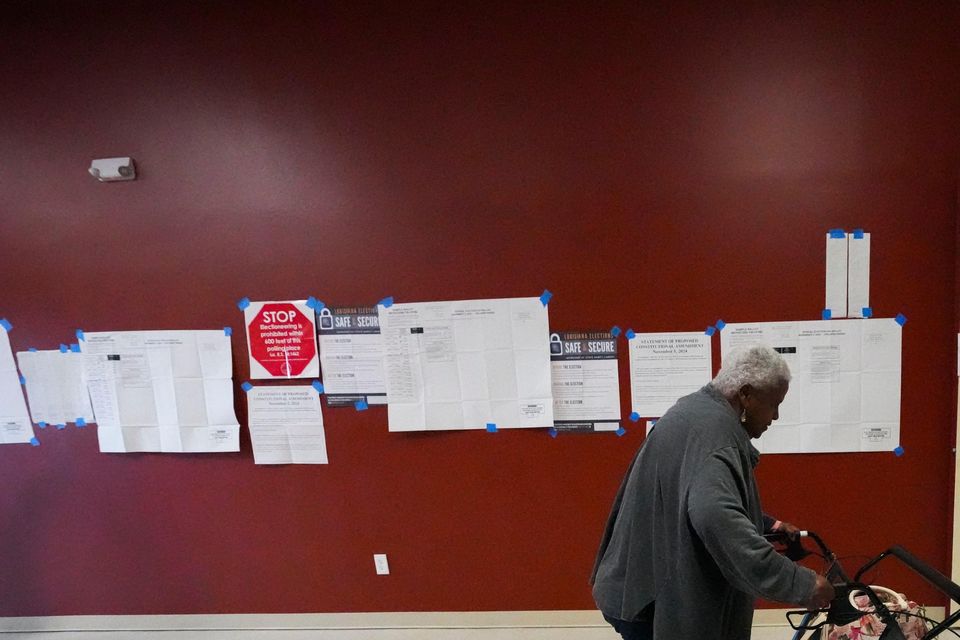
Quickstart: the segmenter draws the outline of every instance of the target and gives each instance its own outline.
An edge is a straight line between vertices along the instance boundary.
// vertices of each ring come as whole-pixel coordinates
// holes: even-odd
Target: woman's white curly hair
[[[771,389],[791,380],[789,367],[781,355],[771,347],[764,345],[756,345],[750,347],[739,349],[728,355],[724,360],[720,370],[711,383],[722,395],[729,396],[736,393],[745,385],[750,385],[756,389]]]

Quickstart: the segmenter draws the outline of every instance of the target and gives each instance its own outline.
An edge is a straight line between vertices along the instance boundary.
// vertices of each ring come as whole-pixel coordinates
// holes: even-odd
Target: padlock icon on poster
[[[318,316],[319,326],[321,330],[328,330],[333,328],[333,317],[331,312],[329,308],[325,307],[318,312]]]
[[[550,355],[562,355],[563,351],[563,344],[561,339],[558,333],[553,333],[550,337]]]

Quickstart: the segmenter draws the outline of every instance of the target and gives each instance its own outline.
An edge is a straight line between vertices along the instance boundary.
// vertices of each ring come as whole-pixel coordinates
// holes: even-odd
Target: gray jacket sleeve
[[[728,582],[736,588],[754,596],[790,604],[804,604],[812,596],[817,576],[812,570],[801,566],[782,556],[760,534],[745,507],[747,483],[740,473],[740,462],[735,447],[716,450],[706,461],[691,483],[688,498],[688,515],[690,523]]]

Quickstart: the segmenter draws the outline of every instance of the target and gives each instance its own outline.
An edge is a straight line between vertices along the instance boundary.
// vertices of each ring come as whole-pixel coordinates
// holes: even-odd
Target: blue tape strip
[[[230,327],[224,327],[223,329],[224,335],[229,337],[232,336],[232,328]]]
[[[45,421],[42,421],[38,422],[38,427],[42,429],[44,429],[48,426],[46,422]]]
[[[327,306],[321,301],[312,296],[307,299],[306,305],[310,308],[317,312],[318,312]]]
[[[872,308],[868,307],[863,307],[862,310],[862,316],[865,318],[870,318],[874,315],[873,314]]]
[[[355,410],[360,411],[364,411],[368,409],[368,405],[366,400],[357,400],[354,404]]]
[[[237,307],[241,310],[245,310],[251,303],[250,299],[247,296],[237,302]]]
[[[40,446],[40,442],[36,437],[32,437],[30,441],[29,441],[31,445],[35,447]]]
[[[25,385],[26,384],[26,380],[24,376],[22,374],[19,376],[19,380],[21,385]]]
[[[830,229],[829,234],[831,238],[841,239],[846,237],[845,231],[842,229]]]
[[[28,350],[30,352],[34,352],[34,353],[38,351],[38,349],[34,347],[29,347]]]
[[[558,430],[554,428],[550,428],[548,432],[551,438],[556,438],[558,434]]]
[[[611,328],[610,332],[614,337],[618,337],[621,333],[621,330],[619,326],[615,326]]]
[[[706,336],[713,336],[716,332],[716,328],[713,326],[708,326],[705,331]]]
[[[75,422],[75,423],[78,428],[82,428],[86,426],[86,422],[84,418],[80,417],[78,417]]]
[[[386,308],[390,308],[394,304],[394,300],[392,296],[384,298],[378,302],[378,305]]]
[[[85,341],[84,333],[82,329],[77,329],[75,333],[76,338],[77,337],[78,341]]]
[[[898,324],[902,326],[907,322],[907,318],[902,313],[898,313],[898,314],[895,319],[895,320]]]
[[[853,234],[854,239],[864,239],[864,230],[862,229],[854,229]]]
[[[905,451],[903,447],[898,445],[893,451],[894,454],[898,457],[900,457],[904,455]]]
[[[69,351],[69,347],[65,344],[61,343],[59,346],[59,351],[62,353],[66,353]]]
[[[540,297],[541,304],[546,307],[553,295],[549,290],[545,289]]]
[[[64,423],[60,423],[56,425],[57,430],[63,430],[66,428],[66,424]]]
[[[618,437],[623,436],[626,432],[626,430],[622,427],[621,427],[615,432]]]
[[[317,392],[321,394],[324,393],[324,387],[320,382],[316,380],[312,382],[312,386]]]
[[[81,352],[79,344],[75,343],[71,343],[70,346],[70,351],[74,353],[79,353]]]
[[[253,386],[250,382],[246,381],[242,383],[241,388],[244,392],[249,392],[253,387]]]
[[[718,319],[715,325],[718,331],[722,331],[725,328],[726,324],[722,319]]]
[[[5,318],[0,318],[0,325],[4,330],[8,332],[12,330],[12,324]]]
[[[632,412],[629,417],[630,420],[634,422],[638,422],[640,418],[640,415],[636,412]]]
[[[496,433],[497,431],[497,425],[494,423],[487,423],[486,426],[486,431],[492,433]]]
[[[831,309],[826,308],[822,310],[821,316],[822,320],[830,320],[832,317],[832,313]]]
[[[632,340],[636,336],[635,332],[631,329],[628,329],[625,335],[628,340]]]

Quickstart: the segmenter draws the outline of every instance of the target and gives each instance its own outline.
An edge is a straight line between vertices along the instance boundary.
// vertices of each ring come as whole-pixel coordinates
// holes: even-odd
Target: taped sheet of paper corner
[[[84,370],[97,424],[99,444],[101,452],[227,452],[239,450],[239,424],[234,413],[231,350],[230,338],[221,330],[200,331],[143,331],[86,333],[80,347],[84,357]]]
[[[34,436],[33,430],[18,373],[11,348],[7,331],[0,327],[0,444],[29,443]]]
[[[481,429],[492,423],[498,428],[529,427],[552,427],[554,421],[547,309],[538,297],[394,304],[389,307],[377,306],[384,347],[389,431]]]

